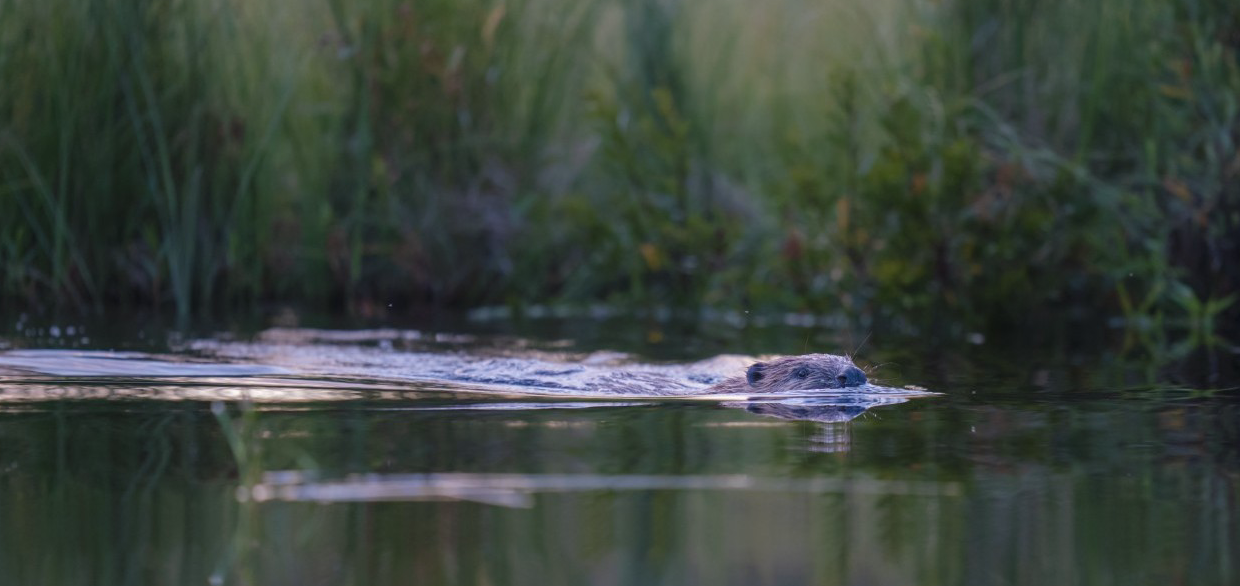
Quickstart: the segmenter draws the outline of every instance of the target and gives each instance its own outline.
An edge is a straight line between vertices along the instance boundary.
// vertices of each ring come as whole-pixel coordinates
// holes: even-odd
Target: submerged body
[[[782,357],[767,361],[755,363],[748,368],[745,375],[727,379],[708,388],[705,392],[711,394],[742,394],[753,393],[776,394],[825,389],[839,389],[866,385],[867,379],[866,374],[847,357],[827,354],[809,354],[803,355]]]

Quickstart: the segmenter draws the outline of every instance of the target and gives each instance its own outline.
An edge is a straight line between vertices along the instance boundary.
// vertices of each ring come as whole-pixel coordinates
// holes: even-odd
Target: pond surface
[[[1232,346],[1179,346],[1104,328],[1063,326],[1009,340],[987,340],[976,333],[932,338],[787,325],[754,327],[682,326],[611,319],[434,322],[376,329],[375,324],[319,323],[313,328],[239,324],[185,331],[130,319],[119,325],[42,321],[20,316],[3,325],[0,349],[0,584],[526,584],[537,585],[622,584],[1235,584],[1240,577],[1240,360]],[[758,402],[697,397],[595,396],[578,382],[613,372],[657,373],[693,386],[739,371],[752,354],[854,353],[879,386],[866,391]]]

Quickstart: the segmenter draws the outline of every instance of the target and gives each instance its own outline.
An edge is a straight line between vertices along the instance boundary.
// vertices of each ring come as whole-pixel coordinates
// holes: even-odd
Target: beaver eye
[[[794,376],[801,378],[807,378],[809,375],[809,369],[806,367],[800,367],[794,371]]]

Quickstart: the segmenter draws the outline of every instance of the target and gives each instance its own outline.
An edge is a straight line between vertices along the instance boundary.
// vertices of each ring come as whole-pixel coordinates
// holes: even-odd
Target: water
[[[25,584],[1167,584],[1233,584],[1240,575],[1240,401],[1234,349],[1132,343],[1121,331],[1054,331],[999,341],[968,334],[932,340],[871,332],[857,358],[890,393],[872,401],[844,395],[755,403],[686,397],[597,397],[576,388],[521,388],[533,382],[584,380],[612,369],[660,373],[697,385],[740,360],[727,355],[853,350],[865,337],[783,325],[747,330],[550,319],[534,324],[468,321],[409,328],[319,331],[231,325],[194,331],[75,324],[72,337],[26,318],[0,340],[0,452],[0,583]],[[489,369],[509,378],[508,385],[476,376]],[[896,393],[910,384],[939,394]]]

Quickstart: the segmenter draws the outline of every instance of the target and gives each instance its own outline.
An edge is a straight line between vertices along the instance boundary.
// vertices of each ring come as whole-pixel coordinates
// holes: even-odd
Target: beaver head
[[[751,392],[776,393],[805,390],[830,389],[861,386],[867,382],[866,374],[847,357],[825,354],[810,354],[806,355],[783,357],[753,364],[747,370],[746,379]]]

